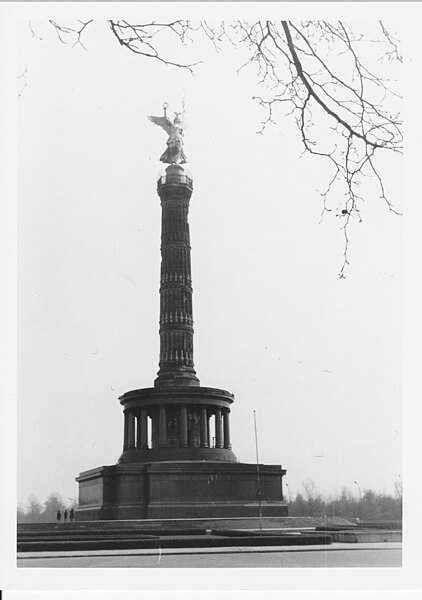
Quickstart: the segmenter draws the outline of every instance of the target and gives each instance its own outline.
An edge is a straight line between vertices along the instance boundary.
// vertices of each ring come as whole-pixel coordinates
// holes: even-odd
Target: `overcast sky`
[[[387,211],[368,181],[362,222],[351,230],[350,265],[344,280],[338,278],[344,248],[340,220],[333,215],[320,222],[321,200],[318,191],[326,184],[328,171],[318,160],[302,156],[299,135],[289,118],[281,119],[262,136],[256,133],[263,115],[251,98],[259,90],[253,69],[235,74],[243,56],[232,49],[220,54],[202,45],[187,50],[207,58],[193,76],[135,56],[119,47],[101,20],[86,38],[86,49],[62,45],[46,25],[34,18],[31,25],[42,41],[32,36],[25,22],[21,26],[19,69],[27,72],[19,102],[18,144],[19,252],[18,502],[24,503],[32,492],[42,500],[53,490],[68,498],[77,497],[76,475],[86,469],[116,463],[123,448],[123,416],[117,397],[130,389],[152,386],[158,367],[160,206],[155,179],[163,167],[158,158],[165,148],[166,134],[146,120],[149,114],[161,115],[163,101],[177,112],[185,99],[188,125],[185,134],[185,149],[194,184],[190,213],[195,328],[194,343],[195,368],[203,386],[225,388],[236,395],[231,417],[233,450],[241,462],[254,462],[253,409],[257,418],[260,462],[283,465],[291,494],[302,491],[302,482],[311,478],[322,493],[333,494],[345,486],[358,495],[357,485],[391,493],[402,474],[402,220]],[[401,163],[387,159],[382,166],[391,199],[398,209],[403,208]]]

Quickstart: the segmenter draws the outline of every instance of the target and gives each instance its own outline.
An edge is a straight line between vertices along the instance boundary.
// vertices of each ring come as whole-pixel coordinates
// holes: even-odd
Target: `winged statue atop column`
[[[187,162],[187,159],[183,149],[183,123],[180,117],[180,113],[174,113],[175,115],[173,122],[168,118],[166,112],[168,106],[166,102],[163,106],[164,108],[164,116],[159,117],[153,116],[148,117],[151,122],[163,128],[169,136],[167,142],[167,148],[160,158],[160,161],[169,164],[183,164]]]

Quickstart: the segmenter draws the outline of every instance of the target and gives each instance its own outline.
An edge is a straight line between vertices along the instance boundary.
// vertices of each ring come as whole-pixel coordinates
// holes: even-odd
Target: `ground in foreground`
[[[19,553],[17,562],[19,567],[34,568],[40,567],[77,568],[120,568],[124,567],[143,568],[208,568],[232,568],[271,567],[280,568],[363,567],[401,567],[402,544],[398,542],[365,544],[334,543],[330,546],[248,547],[177,549],[145,550],[116,550],[60,552],[31,552]]]

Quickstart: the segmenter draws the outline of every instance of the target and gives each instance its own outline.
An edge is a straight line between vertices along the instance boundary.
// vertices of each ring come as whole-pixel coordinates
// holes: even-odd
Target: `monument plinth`
[[[179,163],[187,161],[182,146],[182,129],[177,116],[173,124],[165,117],[150,117],[154,122],[164,127],[169,134],[168,148],[160,159],[170,164],[159,178],[157,188],[162,208],[160,302],[160,346],[159,371],[152,387],[128,391],[119,398],[124,414],[124,434],[123,451],[117,464],[87,471],[79,475],[78,520],[258,516],[258,493],[263,516],[282,516],[288,513],[282,494],[282,478],[286,471],[277,465],[259,465],[259,483],[256,465],[239,463],[231,448],[230,429],[230,410],[235,397],[225,390],[201,386],[194,367],[193,350],[193,323],[190,233],[188,220],[189,204],[193,189],[193,180]]]

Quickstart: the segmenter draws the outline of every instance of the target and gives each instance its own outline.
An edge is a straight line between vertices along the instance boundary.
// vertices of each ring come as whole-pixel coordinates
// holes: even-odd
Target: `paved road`
[[[104,568],[117,567],[150,568],[154,567],[167,568],[197,568],[272,567],[284,568],[305,567],[401,567],[401,543],[375,543],[371,544],[333,544],[325,548],[320,546],[268,547],[259,548],[245,547],[206,549],[167,549],[160,552],[153,550],[89,551],[22,553],[18,554],[18,566],[35,568],[39,567],[82,568],[100,567]]]

